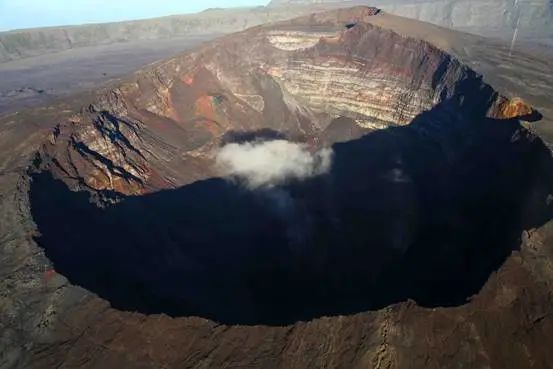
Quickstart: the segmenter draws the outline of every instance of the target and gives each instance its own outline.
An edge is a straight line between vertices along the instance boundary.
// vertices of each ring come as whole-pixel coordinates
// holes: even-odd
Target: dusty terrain
[[[0,114],[12,113],[27,106],[34,106],[47,103],[68,95],[97,88],[112,79],[118,78],[143,66],[191,48],[202,42],[217,36],[203,36],[152,41],[131,42],[108,45],[77,48],[8,62],[0,63],[0,73],[2,77],[0,84]]]
[[[376,6],[392,14],[423,21],[449,28],[481,35],[487,37],[493,37],[511,40],[515,29],[518,28],[517,39],[529,41],[550,46],[553,39],[553,4],[548,0],[486,0],[482,1],[470,0],[380,0],[325,0],[321,1],[305,0],[273,0],[268,6],[274,8],[287,8],[302,7],[311,4],[328,7],[343,7],[362,4]]]
[[[0,114],[14,112],[26,106],[35,106],[50,102],[62,96],[98,87],[110,80],[132,72],[142,66],[174,55],[196,45],[202,41],[212,39],[218,35],[239,31],[259,24],[286,19],[305,13],[305,9],[268,10],[263,7],[236,9],[213,9],[197,14],[191,14],[138,21],[15,31],[0,33]]]
[[[456,0],[446,1],[440,0],[333,1],[273,1],[266,7],[231,9],[212,9],[196,14],[181,15],[138,21],[0,32],[0,114],[16,111],[22,107],[35,106],[52,101],[58,97],[98,87],[111,79],[120,77],[146,64],[175,55],[202,41],[211,39],[218,35],[239,31],[255,25],[286,19],[324,9],[364,4],[380,7],[389,13],[436,24],[441,26],[510,42],[518,25],[516,48],[528,54],[543,54],[549,58],[553,57],[549,47],[553,44],[553,17],[551,13],[551,4],[544,0],[529,1],[493,0],[484,1]]]
[[[255,8],[211,9],[195,14],[188,14],[134,21],[59,27],[18,30],[0,33],[0,61],[2,62],[71,49],[92,46],[105,45],[129,42],[160,40],[235,32],[246,28],[265,23],[289,18],[306,11],[303,7],[297,9],[268,9],[264,7]]]
[[[2,210],[0,214],[1,368],[204,368],[209,367],[326,368],[550,368],[553,358],[548,346],[553,331],[551,194],[553,190],[551,144],[553,65],[549,59],[517,50],[509,55],[509,45],[360,7],[329,12],[259,27],[224,37],[145,68],[98,91],[73,96],[46,107],[23,110],[0,117],[0,198]],[[268,130],[316,149],[331,145],[336,157],[328,175],[283,187],[295,202],[301,230],[311,229],[314,236],[292,242],[287,236],[290,224],[267,210],[266,199],[221,179],[213,161],[221,144],[240,133],[257,135]]]

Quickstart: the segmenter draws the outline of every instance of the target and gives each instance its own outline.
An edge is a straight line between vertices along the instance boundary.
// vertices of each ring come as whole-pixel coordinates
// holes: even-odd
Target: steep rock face
[[[500,97],[474,72],[449,55],[427,43],[402,36],[364,21],[378,16],[373,8],[355,8],[336,12],[320,14],[274,25],[256,28],[235,36],[223,38],[192,52],[136,73],[135,77],[118,88],[100,95],[96,102],[67,122],[60,124],[50,143],[45,145],[43,158],[59,176],[96,190],[111,190],[128,194],[181,185],[210,175],[209,163],[220,140],[230,131],[273,129],[296,139],[317,142],[322,133],[337,119],[350,119],[361,131],[407,124],[417,115],[446,100],[462,95],[459,104],[466,110],[488,110],[495,116],[494,107]]]

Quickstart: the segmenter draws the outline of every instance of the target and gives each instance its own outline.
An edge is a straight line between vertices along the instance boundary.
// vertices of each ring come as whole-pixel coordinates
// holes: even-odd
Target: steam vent
[[[22,233],[24,244],[6,243],[14,250],[5,270],[17,270],[18,294],[33,296],[25,306],[0,298],[0,310],[28,328],[3,330],[12,342],[31,342],[21,367],[40,368],[545,368],[553,364],[553,353],[548,346],[553,332],[551,283],[553,275],[550,230],[553,162],[549,148],[530,128],[544,116],[523,97],[515,99],[495,90],[485,78],[444,47],[402,31],[405,20],[368,6],[328,11],[261,26],[216,39],[170,59],[153,64],[63,109],[54,108],[54,125],[26,138],[24,174],[12,177],[14,192],[0,196],[5,210],[2,220]],[[439,27],[416,22],[416,35],[433,34]]]

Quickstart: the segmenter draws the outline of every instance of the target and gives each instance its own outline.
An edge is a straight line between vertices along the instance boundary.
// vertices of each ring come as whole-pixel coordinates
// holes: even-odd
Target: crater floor
[[[350,314],[383,307],[409,299],[428,307],[461,305],[480,290],[489,277],[521,243],[521,232],[549,220],[540,208],[548,191],[542,175],[546,168],[553,169],[553,164],[543,143],[530,137],[516,120],[498,120],[468,116],[444,103],[416,118],[409,126],[385,129],[333,146],[335,154],[331,172],[316,178],[269,189],[251,191],[220,178],[204,180],[177,189],[123,198],[115,204],[99,207],[91,201],[89,192],[73,192],[62,182],[46,174],[36,175],[31,190],[31,209],[41,235],[38,240],[60,274],[108,300],[116,309],[181,316],[199,316],[228,324],[288,324],[321,316]],[[442,132],[428,129],[437,122],[444,127]]]

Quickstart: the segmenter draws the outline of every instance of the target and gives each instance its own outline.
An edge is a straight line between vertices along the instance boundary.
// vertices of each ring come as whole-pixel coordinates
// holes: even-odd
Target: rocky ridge
[[[462,0],[439,1],[433,0],[383,0],[367,1],[363,0],[321,1],[299,0],[274,0],[268,6],[274,9],[284,8],[291,9],[311,6],[336,7],[344,7],[364,4],[378,7],[392,14],[435,24],[440,26],[483,36],[503,39],[511,41],[516,28],[518,44],[527,41],[547,47],[551,45],[553,38],[553,6],[548,0],[522,0],[518,1],[504,0],[488,0],[484,1]],[[491,19],[489,14],[495,14]]]

